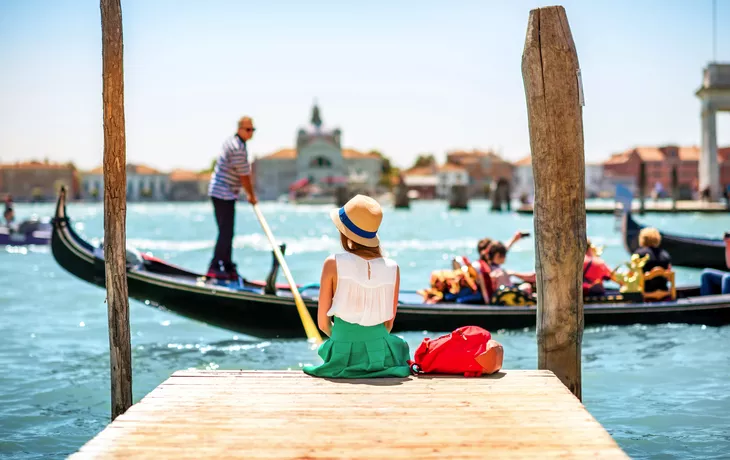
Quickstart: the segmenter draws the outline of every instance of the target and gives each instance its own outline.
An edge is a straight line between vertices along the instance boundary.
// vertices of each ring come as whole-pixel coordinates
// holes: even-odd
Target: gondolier
[[[251,205],[256,204],[257,200],[251,181],[251,168],[249,163],[246,142],[252,138],[255,130],[252,119],[246,116],[239,120],[237,133],[226,140],[223,145],[221,154],[218,158],[210,181],[208,194],[212,199],[218,231],[218,235],[213,257],[208,270],[207,277],[220,279],[239,280],[236,266],[232,261],[232,246],[234,233],[235,213],[235,204],[238,199],[241,188],[243,188]]]

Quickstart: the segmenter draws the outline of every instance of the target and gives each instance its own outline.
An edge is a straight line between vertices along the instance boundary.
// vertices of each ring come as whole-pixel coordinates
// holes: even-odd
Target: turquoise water
[[[61,458],[73,452],[109,422],[109,386],[107,321],[104,291],[74,278],[61,269],[46,248],[0,251],[0,458]],[[583,346],[584,403],[632,458],[728,458],[730,447],[730,363],[726,346],[730,343],[730,327],[717,328],[681,325],[588,328],[585,332]],[[178,369],[295,369],[319,359],[304,341],[259,340],[215,328],[154,309],[133,300],[131,307],[135,402]],[[453,254],[474,255],[477,240],[484,235],[506,240],[519,229],[532,231],[532,217],[513,214],[489,214],[486,203],[474,202],[468,212],[448,212],[444,202],[415,203],[410,211],[387,212],[381,232],[384,248],[401,264],[403,289],[424,288],[432,269],[447,267]],[[133,246],[193,270],[204,270],[211,254],[215,232],[211,206],[206,203],[186,204],[132,204],[128,210],[128,240]],[[318,282],[320,264],[330,252],[338,250],[337,234],[327,217],[328,206],[262,205],[275,236],[287,243],[288,262],[297,283]],[[238,207],[235,255],[242,273],[249,278],[264,278],[272,261],[268,243],[246,204]],[[715,236],[730,228],[730,216],[662,215],[648,215],[641,221],[677,232]],[[534,329],[523,331],[492,331],[505,348],[505,369],[531,369],[537,367]],[[612,266],[627,260],[612,216],[588,216],[588,233],[594,242],[605,245],[604,257]],[[103,235],[103,216],[99,204],[70,204],[68,209],[78,233],[95,242]],[[533,240],[520,241],[508,255],[507,265],[528,271],[533,265]],[[18,216],[51,215],[52,205],[17,206]],[[699,270],[678,269],[679,284],[697,283]],[[434,336],[443,330],[404,334],[413,351],[425,335]]]

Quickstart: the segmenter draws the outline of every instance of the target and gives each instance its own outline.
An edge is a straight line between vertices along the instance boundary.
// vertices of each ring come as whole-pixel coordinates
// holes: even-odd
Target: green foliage
[[[434,154],[420,154],[416,159],[413,167],[427,167],[432,166],[436,164],[436,160]]]

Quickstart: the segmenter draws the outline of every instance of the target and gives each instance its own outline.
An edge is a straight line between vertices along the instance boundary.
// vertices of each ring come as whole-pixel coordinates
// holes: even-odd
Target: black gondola
[[[290,291],[282,286],[277,286],[274,294],[267,294],[264,282],[241,281],[237,286],[212,284],[201,275],[133,251],[128,251],[128,284],[130,296],[148,305],[167,310],[211,325],[262,338],[304,338],[304,332]],[[730,323],[730,295],[697,297],[699,291],[697,287],[678,289],[680,299],[669,302],[587,304],[585,308],[585,325],[623,325],[639,323],[652,324],[672,322],[717,325]],[[394,331],[448,331],[464,325],[477,325],[491,330],[535,327],[537,310],[534,306],[518,307],[448,304],[429,305],[421,303],[421,296],[413,292],[402,292]],[[65,193],[61,191],[53,224],[51,247],[55,260],[74,276],[100,287],[104,286],[104,265],[102,252],[80,238],[69,223],[65,203]],[[316,317],[318,287],[302,286],[301,292],[310,314]]]
[[[722,239],[701,238],[688,236],[682,236],[670,234],[661,231],[661,248],[666,250],[671,255],[672,265],[696,268],[713,268],[719,270],[727,270],[725,258],[725,245]],[[622,231],[625,249],[631,254],[638,248],[638,238],[640,230],[645,227],[634,221],[630,213],[624,213],[622,217]]]

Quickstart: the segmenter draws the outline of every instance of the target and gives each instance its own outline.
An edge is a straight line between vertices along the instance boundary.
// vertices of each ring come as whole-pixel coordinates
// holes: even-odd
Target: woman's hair
[[[495,255],[500,255],[506,258],[506,247],[501,242],[497,241],[492,243],[489,247],[488,254],[488,259],[493,260]]]
[[[642,229],[639,234],[639,247],[646,247],[657,248],[661,243],[661,235],[657,229],[652,227],[648,227]]]
[[[355,242],[346,237],[344,234],[340,233],[341,239],[341,244],[345,251],[349,252],[362,257],[368,258],[383,257],[382,252],[380,246],[372,247],[365,246]]]
[[[487,249],[492,242],[492,238],[484,238],[480,240],[479,241],[477,245],[477,252],[480,253],[484,250]]]

